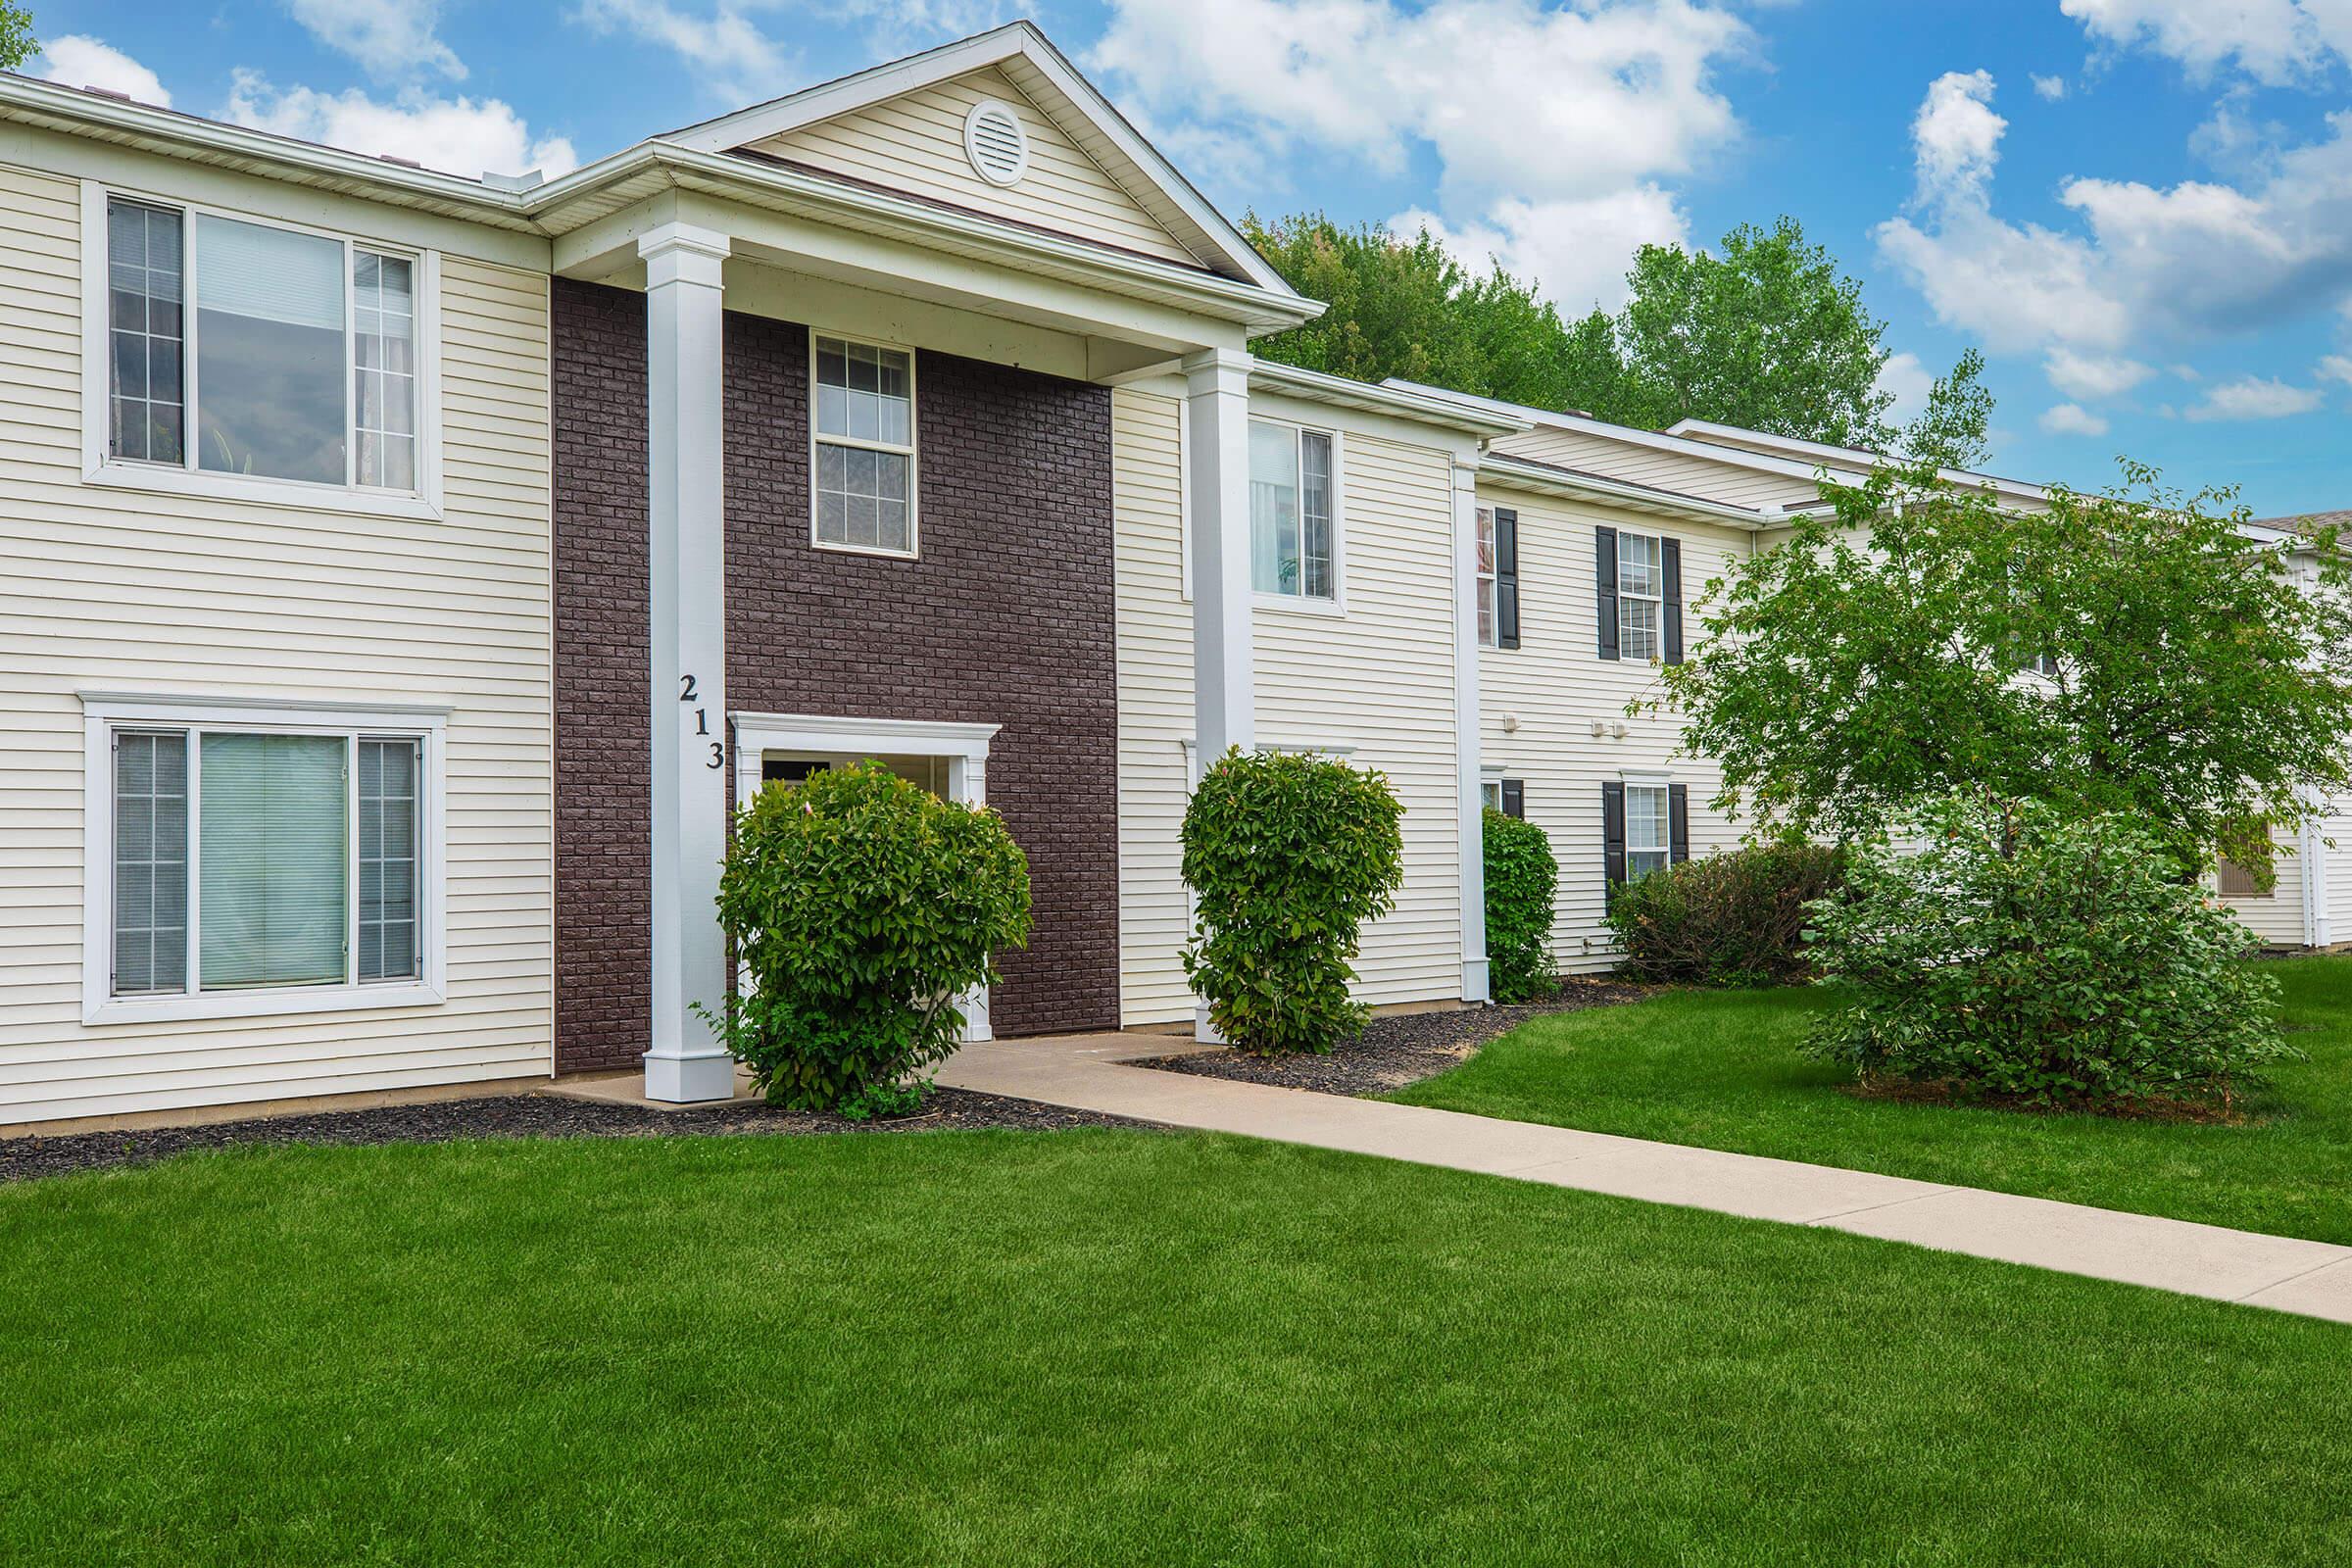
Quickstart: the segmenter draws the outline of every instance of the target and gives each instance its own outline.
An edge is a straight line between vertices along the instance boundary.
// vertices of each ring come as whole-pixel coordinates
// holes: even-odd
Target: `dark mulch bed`
[[[993,1128],[1035,1130],[1140,1125],[1115,1117],[949,1088],[938,1088],[914,1115],[858,1122],[831,1115],[790,1112],[756,1102],[668,1111],[545,1095],[513,1095],[179,1127],[0,1139],[0,1182],[148,1162],[190,1151],[253,1144],[367,1145],[497,1138],[795,1135],[854,1132],[908,1132]]]
[[[1537,1016],[1641,1001],[1658,994],[1662,988],[1605,979],[1576,977],[1563,980],[1555,997],[1539,1003],[1374,1017],[1360,1036],[1327,1054],[1262,1058],[1225,1050],[1138,1061],[1134,1065],[1348,1096],[1366,1096],[1390,1092],[1458,1065],[1487,1042]]]

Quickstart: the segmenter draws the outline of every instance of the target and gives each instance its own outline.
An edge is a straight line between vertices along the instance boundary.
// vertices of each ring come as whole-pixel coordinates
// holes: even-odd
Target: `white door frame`
[[[947,798],[969,807],[986,803],[986,768],[992,741],[1002,726],[995,724],[738,711],[730,716],[736,759],[734,804],[739,808],[762,788],[761,759],[769,751],[873,758],[890,756],[941,758],[949,763]],[[988,990],[983,985],[962,998],[966,1042],[992,1041]]]

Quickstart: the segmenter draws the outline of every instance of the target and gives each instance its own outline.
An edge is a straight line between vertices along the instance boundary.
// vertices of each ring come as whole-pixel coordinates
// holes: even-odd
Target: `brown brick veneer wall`
[[[642,295],[555,279],[553,287],[553,518],[556,747],[556,1040],[559,1070],[632,1067],[647,1047],[650,1010],[650,694],[645,326]]]
[[[1117,1026],[1118,1005],[1115,665],[1109,392],[1102,388],[943,355],[920,354],[916,371],[920,560],[908,562],[816,550],[808,541],[808,332],[796,325],[730,314],[725,335],[728,700],[734,710],[998,723],[987,793],[1029,857],[1036,915],[1030,949],[1004,956],[991,1017],[1001,1035]],[[558,280],[555,299],[558,437],[556,516],[559,753],[594,748],[575,771],[558,767],[558,1065],[631,1065],[646,1040],[647,847],[643,311],[641,295]]]

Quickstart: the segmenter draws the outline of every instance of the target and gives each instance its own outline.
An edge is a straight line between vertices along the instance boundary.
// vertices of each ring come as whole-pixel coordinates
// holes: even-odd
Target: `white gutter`
[[[1531,425],[1515,416],[1485,414],[1448,400],[1431,397],[1384,384],[1370,383],[1259,359],[1252,364],[1250,377],[1251,389],[1283,393],[1305,400],[1353,408],[1467,433],[1483,439],[1526,431]]]
[[[1489,452],[1483,455],[1478,466],[1481,475],[1542,491],[1602,501],[1756,531],[1788,520],[1786,514],[1771,514],[1583,473],[1567,471],[1539,462]]]

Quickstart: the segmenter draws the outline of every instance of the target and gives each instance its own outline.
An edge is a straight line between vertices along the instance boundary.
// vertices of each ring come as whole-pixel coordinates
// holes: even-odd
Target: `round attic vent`
[[[995,99],[985,99],[971,107],[964,124],[964,146],[973,170],[992,184],[1007,187],[1017,182],[1025,173],[1029,156],[1028,138],[1016,114],[1006,105]]]

